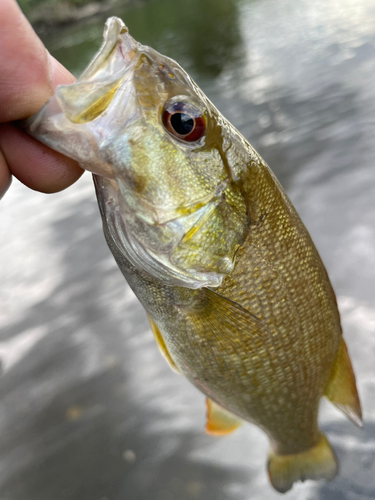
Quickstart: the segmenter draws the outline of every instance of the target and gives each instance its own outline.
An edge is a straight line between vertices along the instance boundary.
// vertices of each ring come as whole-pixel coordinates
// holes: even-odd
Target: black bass
[[[55,95],[26,125],[30,134],[56,150],[78,161],[83,168],[93,173],[106,239],[119,267],[147,312],[158,345],[170,365],[185,376],[207,396],[207,432],[220,435],[232,431],[244,420],[259,426],[270,438],[268,470],[271,483],[280,492],[288,491],[296,480],[332,478],[337,474],[337,460],[326,438],[319,430],[317,420],[320,398],[326,395],[354,424],[361,425],[361,411],[351,364],[342,335],[335,296],[325,269],[307,231],[285,193],[269,168],[244,138],[220,113],[176,62],[135,41],[119,18],[110,18],[106,24],[103,44],[95,58],[75,84],[57,87]]]

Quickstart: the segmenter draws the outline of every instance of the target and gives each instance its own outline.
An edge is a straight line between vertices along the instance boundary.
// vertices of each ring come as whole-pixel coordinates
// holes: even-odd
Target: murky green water
[[[34,193],[15,182],[2,203],[0,259],[9,264],[1,271],[0,308],[0,357],[4,372],[0,384],[0,500],[270,500],[280,498],[268,485],[265,470],[267,440],[259,430],[247,424],[227,438],[215,439],[204,435],[204,398],[195,388],[169,370],[157,350],[143,310],[127,286],[105,246],[90,177],[86,175],[68,191],[51,196]],[[309,483],[294,487],[285,499],[368,500],[375,498],[375,264],[375,2],[368,0],[192,0],[188,2],[150,0],[126,9],[115,11],[42,35],[49,50],[76,75],[83,70],[100,44],[104,20],[109,15],[121,16],[136,39],[179,61],[220,109],[267,160],[287,190],[312,235],[326,265],[336,291],[345,335],[357,375],[366,426],[360,432],[326,403],[322,408],[322,427],[335,448],[341,464],[341,474],[331,483]]]
[[[171,0],[149,0],[123,10],[119,8],[92,19],[61,30],[53,35],[47,35],[43,38],[49,50],[76,75],[82,70],[100,44],[104,20],[110,15],[117,15],[125,21],[134,38],[177,60],[196,76],[202,76],[211,80],[217,78],[227,67],[235,68],[240,62],[243,42],[239,31],[238,18],[238,2],[231,0],[193,0],[189,2],[178,2]]]

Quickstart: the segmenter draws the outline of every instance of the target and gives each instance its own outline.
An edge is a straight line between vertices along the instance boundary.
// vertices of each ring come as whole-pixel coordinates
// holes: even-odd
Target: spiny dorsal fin
[[[358,427],[362,427],[362,416],[361,407],[357,391],[355,377],[345,342],[341,338],[335,362],[332,369],[329,381],[325,390],[324,395],[339,409],[343,412],[348,419]]]
[[[216,403],[208,398],[206,398],[206,421],[205,430],[207,434],[218,436],[228,434],[230,433],[240,426],[242,422],[239,418],[234,415],[220,406]]]
[[[327,440],[324,435],[320,433],[319,440],[315,446],[301,453],[285,455],[279,455],[270,450],[268,459],[268,473],[270,481],[274,488],[279,492],[284,493],[290,489],[295,481],[304,481],[308,479],[318,480],[321,479],[331,480],[335,477],[338,471],[338,465],[337,460]]]
[[[180,374],[180,372],[170,355],[167,349],[162,336],[158,328],[154,322],[149,315],[147,315],[150,325],[153,334],[158,347],[162,355],[167,362],[170,367],[175,373]]]

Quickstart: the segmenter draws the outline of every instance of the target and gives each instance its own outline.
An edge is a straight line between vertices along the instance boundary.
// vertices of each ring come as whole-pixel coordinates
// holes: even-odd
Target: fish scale
[[[153,333],[161,352],[172,368],[184,375],[207,396],[207,432],[218,435],[232,432],[244,420],[259,426],[269,437],[268,473],[271,484],[280,492],[287,492],[296,481],[310,479],[333,479],[339,470],[337,460],[317,421],[320,398],[325,394],[355,425],[361,425],[361,410],[351,364],[342,335],[336,301],[327,273],[308,233],[284,191],[269,168],[241,134],[227,121],[177,63],[134,40],[121,20],[111,17],[106,24],[103,44],[93,62],[74,85],[58,87],[54,97],[24,125],[29,133],[58,151],[73,158],[93,174],[106,240],[124,276],[147,312]]]

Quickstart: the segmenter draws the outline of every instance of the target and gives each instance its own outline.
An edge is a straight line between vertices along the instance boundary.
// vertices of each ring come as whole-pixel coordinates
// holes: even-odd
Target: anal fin
[[[357,426],[362,428],[362,416],[361,407],[357,391],[355,377],[345,342],[341,338],[338,350],[329,381],[326,387],[324,394],[336,407],[342,411],[349,420]]]
[[[207,434],[218,436],[228,434],[235,430],[241,425],[242,421],[237,417],[217,404],[213,401],[206,397],[206,421],[205,430]]]
[[[149,315],[147,315],[150,325],[153,334],[157,345],[162,355],[172,370],[177,373],[180,374],[180,372],[170,355],[167,349],[162,336],[157,326],[154,322]]]

